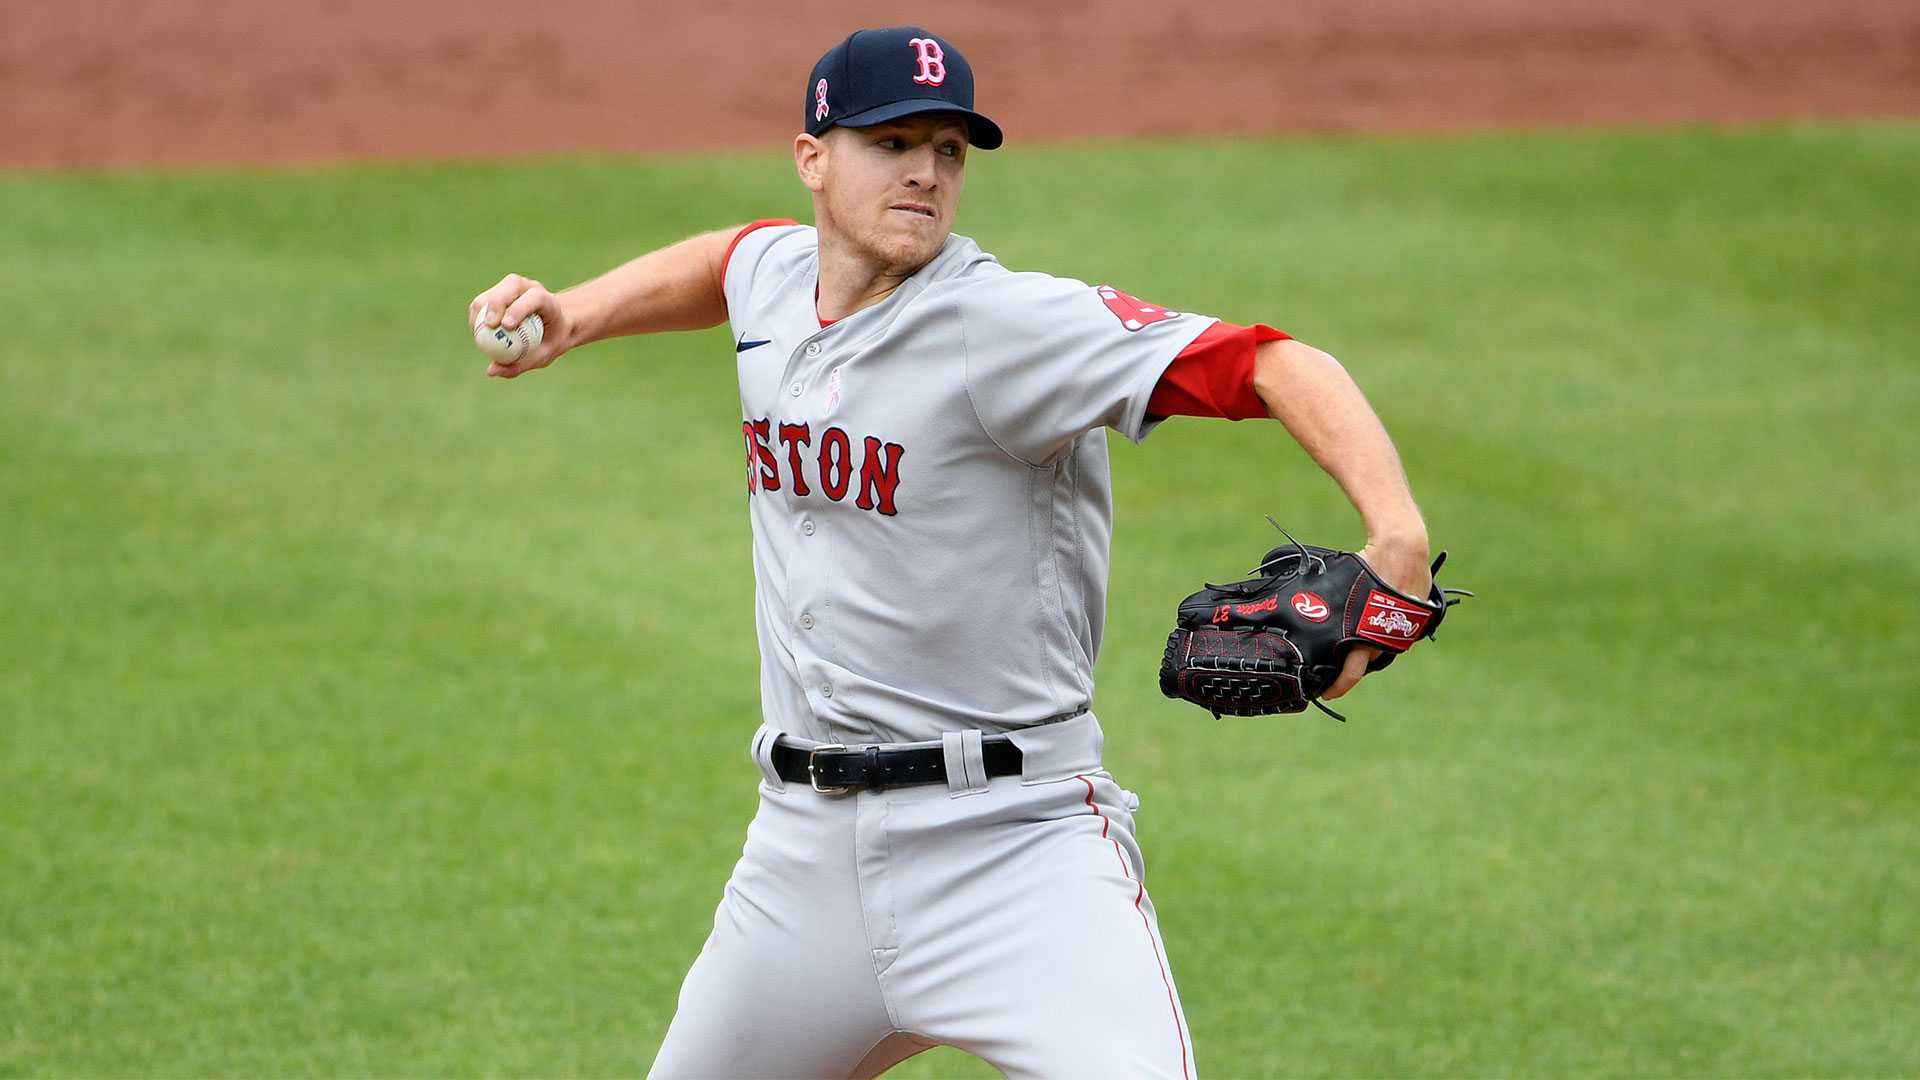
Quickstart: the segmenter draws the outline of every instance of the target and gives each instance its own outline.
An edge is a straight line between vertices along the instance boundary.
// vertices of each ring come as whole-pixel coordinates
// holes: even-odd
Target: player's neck
[[[819,252],[819,278],[816,305],[818,318],[829,322],[837,321],[883,301],[915,272],[889,266],[865,252],[843,242],[821,230]]]

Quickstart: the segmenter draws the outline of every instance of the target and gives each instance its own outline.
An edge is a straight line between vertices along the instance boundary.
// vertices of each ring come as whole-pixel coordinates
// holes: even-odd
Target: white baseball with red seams
[[[511,366],[540,345],[544,338],[544,321],[539,314],[530,314],[511,329],[501,326],[489,326],[491,311],[483,310],[474,327],[474,334],[477,347],[500,364]]]
[[[1101,727],[1090,709],[1105,607],[1112,514],[1105,428],[1141,440],[1154,426],[1146,405],[1166,366],[1216,320],[1146,306],[1116,290],[1041,274],[1012,272],[960,235],[883,300],[823,329],[813,301],[820,268],[814,228],[775,224],[744,233],[725,264],[724,291],[736,347],[764,720],[752,748],[763,775],[758,812],[652,1072],[654,1076],[865,1076],[932,1044],[956,1045],[1015,1077],[1192,1077],[1190,1041],[1133,834],[1136,799],[1101,768]],[[776,738],[796,747],[920,744],[944,750],[949,782],[830,796],[781,780],[770,757]],[[1007,732],[1024,752],[1021,775],[986,778],[980,740]]]

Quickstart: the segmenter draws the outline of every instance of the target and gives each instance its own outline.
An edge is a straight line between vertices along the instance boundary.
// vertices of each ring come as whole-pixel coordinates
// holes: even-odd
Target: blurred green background
[[[1113,772],[1137,791],[1150,880],[1203,1072],[1213,1075],[1920,1075],[1920,708],[1915,409],[1920,403],[1920,126],[1833,124],[1737,130],[1065,145],[974,156],[960,227],[1012,266],[1110,282],[1173,307],[1277,325],[1344,358],[1394,432],[1454,583],[1478,590],[1436,643],[1347,699],[1347,726],[1316,715],[1222,722],[1159,697],[1153,675],[1173,605],[1201,579],[1243,569],[1269,514],[1319,542],[1363,540],[1338,491],[1273,424],[1174,420],[1141,447],[1118,444],[1112,607],[1097,696]],[[734,369],[724,330],[596,345],[515,383],[488,380],[463,328],[466,300],[510,269],[563,285],[693,231],[806,209],[783,154],[0,179],[0,255],[12,327],[0,394],[0,1075],[634,1075],[648,1065],[752,814],[757,690]],[[894,1075],[992,1075],[954,1051],[934,1051]]]

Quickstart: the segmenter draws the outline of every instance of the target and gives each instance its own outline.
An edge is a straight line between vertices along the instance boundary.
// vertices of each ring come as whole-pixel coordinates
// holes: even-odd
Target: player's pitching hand
[[[573,328],[556,297],[539,281],[516,274],[509,274],[498,283],[470,301],[467,326],[470,331],[501,326],[511,332],[530,316],[538,315],[544,324],[544,332],[538,345],[512,361],[490,360],[486,373],[489,377],[514,378],[526,372],[547,366],[568,349],[573,339]]]
[[[1412,597],[1426,597],[1434,582],[1430,570],[1428,542],[1422,541],[1371,541],[1358,552],[1384,582]],[[1368,672],[1368,665],[1381,655],[1382,649],[1367,645],[1355,645],[1348,652],[1340,675],[1321,697],[1329,700],[1341,697],[1355,686]]]

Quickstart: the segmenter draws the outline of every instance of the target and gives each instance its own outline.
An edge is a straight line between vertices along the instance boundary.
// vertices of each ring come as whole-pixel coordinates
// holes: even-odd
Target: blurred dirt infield
[[[980,75],[979,104],[1017,140],[1137,133],[1469,128],[1524,125],[1920,114],[1920,4],[1910,0],[1612,0],[1315,0],[1189,4],[1123,0],[1106,4],[999,0],[927,10],[852,0],[686,4],[569,0],[543,4],[481,0],[175,0],[164,5],[115,0],[0,1],[9,34],[0,43],[0,166],[41,168],[151,163],[270,162],[588,150],[649,151],[783,144],[799,126],[806,71],[818,54],[855,26],[924,21],[963,47]]]

